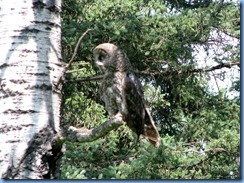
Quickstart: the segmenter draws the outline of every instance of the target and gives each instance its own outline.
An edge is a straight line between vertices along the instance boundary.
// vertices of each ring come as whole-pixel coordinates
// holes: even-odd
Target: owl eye
[[[98,58],[99,61],[101,61],[105,59],[105,55],[100,54]]]

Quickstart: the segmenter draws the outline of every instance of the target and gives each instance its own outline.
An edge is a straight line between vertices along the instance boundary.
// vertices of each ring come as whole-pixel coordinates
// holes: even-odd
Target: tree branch
[[[82,35],[79,39],[74,50],[72,57],[68,63],[65,67],[66,70],[68,67],[70,67],[70,66],[74,59],[76,55],[80,44],[83,39],[88,32],[92,30],[91,29],[87,29]]]
[[[71,126],[64,128],[64,136],[69,139],[76,142],[89,142],[94,141],[106,135],[112,130],[116,129],[120,126],[124,124],[122,119],[121,117],[117,117],[108,120],[99,126],[95,128],[90,129],[84,128],[78,128]]]
[[[66,77],[67,70],[71,65],[75,57],[75,55],[76,55],[80,44],[83,39],[88,32],[92,30],[91,29],[87,29],[82,35],[79,39],[74,50],[72,57],[68,63],[68,65],[67,63],[63,70],[63,73],[59,79],[57,83],[55,88],[58,88],[60,84],[60,83],[65,82],[65,77],[66,79],[65,75]]]
[[[222,63],[212,67],[208,68],[203,68],[189,69],[183,70],[179,69],[175,70],[171,70],[155,71],[145,71],[137,72],[137,74],[145,75],[160,76],[158,75],[163,76],[180,74],[191,73],[202,73],[209,72],[220,69],[225,68],[230,68],[237,65],[238,66],[240,66],[240,62],[234,62],[232,63]],[[94,76],[81,78],[73,79],[66,80],[65,82],[82,82],[91,81],[95,81],[99,80],[103,78],[103,75],[98,75],[100,76]]]
[[[97,75],[99,76],[94,76],[81,78],[73,79],[65,80],[65,82],[80,82],[91,81],[95,81],[99,80],[103,78],[103,75]]]
[[[145,71],[140,72],[140,74],[149,74],[154,76],[159,75],[173,75],[177,74],[194,73],[202,73],[209,72],[219,69],[226,68],[230,68],[236,65],[239,66],[240,66],[240,62],[234,62],[230,63],[222,63],[212,67],[208,68],[197,68],[193,69],[179,70],[181,69],[173,70],[156,71],[149,71],[151,72]]]

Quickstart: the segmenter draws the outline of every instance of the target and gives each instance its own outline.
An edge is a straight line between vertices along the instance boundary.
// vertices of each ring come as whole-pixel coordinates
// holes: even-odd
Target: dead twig
[[[82,35],[79,39],[77,43],[72,56],[70,60],[66,66],[65,65],[65,70],[67,70],[68,66],[69,68],[74,59],[76,55],[81,42],[89,31],[91,31],[91,29],[87,29]]]
[[[76,55],[80,44],[83,39],[88,32],[92,30],[91,29],[87,29],[82,35],[79,39],[74,50],[72,57],[66,66],[64,67],[62,76],[60,77],[56,85],[56,88],[58,88],[61,82],[64,82],[67,69],[70,67]]]

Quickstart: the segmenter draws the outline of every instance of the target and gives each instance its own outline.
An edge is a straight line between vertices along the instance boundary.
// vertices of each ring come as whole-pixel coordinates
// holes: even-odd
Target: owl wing
[[[137,77],[132,73],[127,73],[124,79],[123,86],[122,94],[123,98],[123,104],[125,109],[125,113],[123,115],[125,116],[125,120],[127,124],[138,136],[141,134],[145,135],[149,140],[155,147],[158,147],[160,143],[160,137],[150,113],[145,104],[143,92],[141,84]]]
[[[134,73],[129,72],[125,74],[124,79],[122,83],[122,113],[128,126],[138,135],[143,134],[144,132],[144,119],[145,115],[144,106],[144,101],[142,87],[140,82]]]

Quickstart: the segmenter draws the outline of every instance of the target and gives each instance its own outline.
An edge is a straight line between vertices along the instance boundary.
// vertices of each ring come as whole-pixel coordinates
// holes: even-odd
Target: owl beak
[[[104,63],[100,61],[95,61],[96,66],[99,68],[100,72],[104,73],[105,72]]]
[[[100,61],[96,61],[96,65],[99,66],[103,66],[104,65],[103,62]]]

